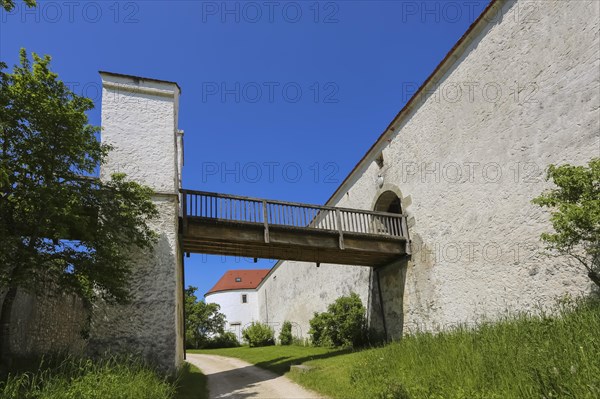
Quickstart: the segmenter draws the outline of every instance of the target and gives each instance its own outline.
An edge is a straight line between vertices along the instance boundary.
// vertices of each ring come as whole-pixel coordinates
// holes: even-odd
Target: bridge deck
[[[183,248],[185,252],[203,253],[255,258],[261,258],[355,265],[377,266],[389,263],[409,252],[409,241],[405,215],[277,201],[189,190],[182,190],[182,228]]]

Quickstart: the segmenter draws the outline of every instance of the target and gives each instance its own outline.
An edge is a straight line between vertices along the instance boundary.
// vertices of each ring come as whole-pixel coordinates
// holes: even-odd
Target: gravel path
[[[187,361],[200,369],[208,377],[209,399],[216,399],[228,398],[243,399],[324,399],[326,398],[301,387],[287,378],[257,367],[238,359],[234,358],[213,355],[195,354],[187,354]]]

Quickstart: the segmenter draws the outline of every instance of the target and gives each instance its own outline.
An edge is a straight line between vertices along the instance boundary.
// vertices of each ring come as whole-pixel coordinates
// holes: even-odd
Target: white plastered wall
[[[128,179],[147,185],[155,191],[153,200],[159,211],[159,217],[151,221],[151,226],[158,234],[158,240],[152,253],[140,252],[135,256],[136,264],[130,286],[133,294],[133,301],[130,305],[113,307],[101,306],[96,313],[91,341],[95,350],[126,351],[140,354],[165,368],[173,370],[183,363],[182,256],[180,251],[178,231],[180,174],[182,159],[182,154],[178,146],[178,106],[180,91],[177,84],[110,73],[101,73],[103,86],[102,99],[102,142],[113,147],[106,162],[101,169],[101,179],[108,179],[112,173],[119,172],[126,173]]]

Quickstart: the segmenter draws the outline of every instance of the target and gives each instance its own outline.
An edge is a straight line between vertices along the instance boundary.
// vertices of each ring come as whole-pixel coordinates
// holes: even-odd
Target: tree
[[[86,112],[93,108],[92,100],[75,95],[49,68],[51,58],[34,55],[32,65],[24,49],[20,52],[20,65],[15,66],[12,73],[5,72],[6,65],[0,65],[0,286],[7,292],[0,311],[0,338],[2,353],[6,353],[12,306],[18,287],[33,293],[48,291],[49,287],[56,287],[59,291],[77,294],[89,303],[99,299],[112,303],[125,303],[131,298],[128,288],[135,248],[151,250],[156,237],[147,222],[158,214],[151,198],[153,192],[150,188],[128,181],[124,174],[114,174],[110,180],[101,181],[93,176],[111,149],[97,140],[101,128],[89,125]]]
[[[546,232],[541,235],[541,239],[546,243],[548,248],[562,254],[567,255],[578,261],[586,270],[590,279],[600,288],[600,158],[593,158],[587,166],[574,166],[567,164],[559,166],[550,165],[547,174],[547,179],[553,181],[556,187],[543,193],[533,200],[535,204],[552,209],[551,222],[555,232],[551,233]]]
[[[0,0],[0,7],[4,8],[4,10],[9,11],[10,11],[15,7],[15,3],[14,0]],[[24,3],[29,7],[35,7],[37,4],[36,0],[24,0]]]
[[[206,345],[209,339],[215,335],[224,333],[225,321],[225,315],[219,312],[220,306],[214,303],[208,303],[198,300],[195,294],[197,287],[189,286],[185,291],[185,322],[186,340],[189,345],[194,348],[200,348]]]

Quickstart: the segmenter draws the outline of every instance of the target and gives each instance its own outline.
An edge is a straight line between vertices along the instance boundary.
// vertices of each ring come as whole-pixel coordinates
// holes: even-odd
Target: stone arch
[[[394,184],[384,183],[375,193],[372,200],[371,207],[372,210],[386,212],[392,202],[397,200],[400,207],[401,212],[390,212],[393,213],[401,213],[406,210],[407,206],[409,205],[403,197],[401,190]]]

